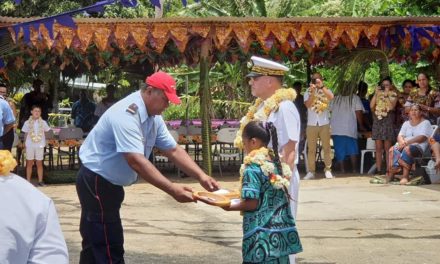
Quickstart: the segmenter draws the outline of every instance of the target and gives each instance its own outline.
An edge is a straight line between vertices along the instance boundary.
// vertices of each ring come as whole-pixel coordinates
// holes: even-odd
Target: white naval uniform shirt
[[[267,119],[262,121],[272,122],[277,129],[278,145],[278,151],[281,152],[284,147],[288,142],[290,140],[294,141],[298,143],[300,140],[300,127],[301,125],[299,113],[296,108],[293,102],[285,100],[279,104],[279,108],[277,112],[272,112]],[[295,164],[299,163],[298,162],[298,145],[297,143],[295,151],[296,153]],[[272,147],[272,143],[270,141],[270,147]],[[264,104],[263,102],[262,108]]]
[[[0,264],[54,263],[61,264],[69,263],[67,247],[60,226],[53,201],[21,177],[11,173],[9,176],[0,176]]]

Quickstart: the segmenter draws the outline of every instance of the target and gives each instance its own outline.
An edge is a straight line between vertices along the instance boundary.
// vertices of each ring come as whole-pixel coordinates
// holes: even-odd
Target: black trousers
[[[102,177],[83,166],[81,166],[78,172],[77,177],[76,187],[81,206],[81,214],[80,231],[82,238],[82,250],[80,256],[80,264],[108,264],[117,264],[124,263],[123,232],[119,211],[124,198],[124,191],[122,186],[115,185],[106,180]]]
[[[14,140],[14,129],[10,129],[8,132],[1,137],[0,138],[2,144],[0,149],[4,150],[8,150],[11,151],[12,149],[13,144]]]

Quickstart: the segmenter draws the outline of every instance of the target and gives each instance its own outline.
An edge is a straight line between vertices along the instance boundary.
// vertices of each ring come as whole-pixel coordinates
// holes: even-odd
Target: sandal
[[[404,185],[414,186],[419,185],[420,185],[424,184],[424,180],[423,176],[418,176],[412,179]]]
[[[378,176],[374,176],[371,180],[370,178],[370,183],[373,184],[384,184],[386,183],[386,179],[385,179],[382,177]]]

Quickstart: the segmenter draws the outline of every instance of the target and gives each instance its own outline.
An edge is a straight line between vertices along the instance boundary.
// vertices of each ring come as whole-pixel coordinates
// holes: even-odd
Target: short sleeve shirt
[[[271,113],[266,121],[273,123],[277,130],[278,144],[279,148],[278,151],[281,152],[284,147],[290,140],[296,142],[296,154],[295,164],[299,163],[298,162],[298,142],[300,141],[301,123],[299,114],[297,109],[293,102],[289,101],[284,101],[280,103],[278,111]]]
[[[68,251],[59,222],[55,206],[52,200],[31,184],[20,176],[11,173],[9,176],[0,176],[0,239],[0,263],[50,263],[69,264]]]
[[[0,114],[1,118],[0,123],[0,136],[2,136],[4,132],[4,126],[7,125],[12,124],[15,122],[15,118],[13,114],[12,110],[8,102],[2,97],[0,97]]]
[[[96,125],[89,134],[81,147],[79,155],[85,167],[100,175],[107,180],[114,184],[124,186],[134,183],[137,179],[137,174],[129,165],[124,156],[124,153],[139,153],[148,158],[154,146],[163,150],[167,150],[176,147],[176,142],[167,129],[165,122],[161,116],[148,116],[147,110],[139,90],[116,103],[103,114]],[[137,105],[138,110],[134,114],[126,110],[133,104]]]
[[[31,131],[29,119],[24,124],[21,131],[27,133],[27,135],[25,143],[26,147],[43,148],[45,147],[46,143],[45,136],[44,132],[46,132],[50,130],[50,128],[45,120],[41,120],[42,124],[42,139],[38,142],[33,142],[31,138],[31,136],[29,132]],[[39,122],[34,122],[34,126],[33,131],[35,131],[37,134],[40,128]]]
[[[307,125],[310,126],[322,126],[327,125],[330,123],[329,116],[329,110],[327,109],[323,111],[323,112],[319,114],[314,111],[310,108],[308,108],[307,115]],[[308,90],[304,95],[304,101],[306,101],[310,98],[310,94]],[[318,90],[319,93],[323,93],[322,89]]]
[[[330,107],[331,111],[331,134],[333,135],[346,136],[357,139],[358,138],[357,125],[356,111],[360,111],[364,112],[364,108],[360,99],[356,94],[351,96],[339,96],[335,97],[335,99],[331,101]]]
[[[409,140],[417,136],[421,135],[426,136],[427,139],[424,142],[420,143],[415,143],[424,151],[425,151],[428,145],[428,139],[431,135],[433,131],[433,129],[429,121],[428,120],[424,120],[416,126],[411,126],[410,121],[406,121],[402,126],[401,131],[400,129],[399,135],[401,135],[407,140]]]

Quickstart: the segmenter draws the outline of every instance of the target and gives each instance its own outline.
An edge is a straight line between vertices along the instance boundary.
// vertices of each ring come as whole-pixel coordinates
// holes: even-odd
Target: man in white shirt
[[[307,128],[306,132],[307,142],[307,151],[308,171],[306,175],[303,179],[308,180],[315,178],[316,164],[316,152],[318,137],[321,141],[322,147],[324,153],[325,173],[325,177],[329,179],[333,178],[331,171],[332,160],[331,157],[331,148],[330,141],[331,137],[330,132],[329,103],[334,97],[333,92],[323,85],[323,79],[321,73],[314,73],[308,90],[304,96],[304,102],[308,110]]]
[[[5,264],[28,263],[50,263],[65,264],[69,263],[67,247],[62,233],[53,201],[21,177],[11,173],[0,176],[0,263]],[[9,155],[12,159],[12,154],[5,154],[0,152],[0,163],[4,169],[5,156]]]

